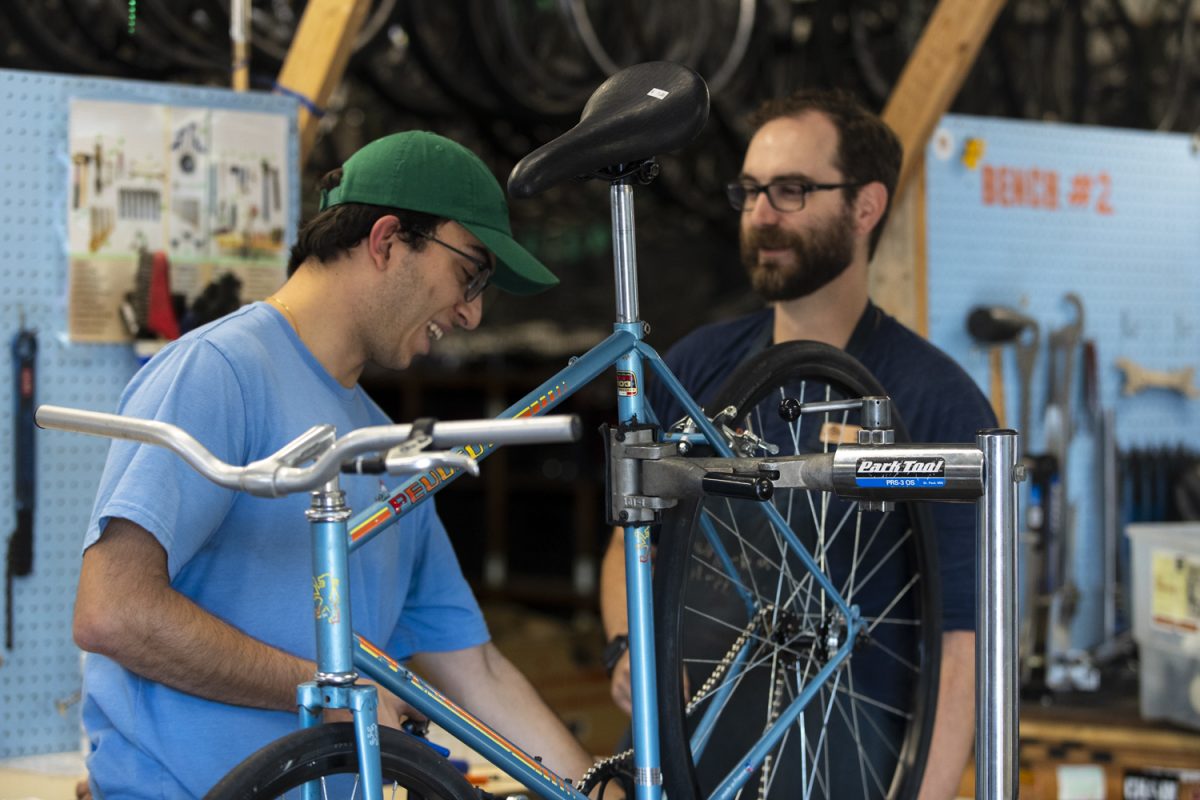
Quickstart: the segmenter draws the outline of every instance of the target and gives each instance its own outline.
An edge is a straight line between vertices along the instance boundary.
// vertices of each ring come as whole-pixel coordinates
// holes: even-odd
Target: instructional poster
[[[69,337],[80,342],[121,342],[136,338],[171,338],[189,327],[189,316],[199,298],[214,291],[235,292],[242,303],[266,297],[285,281],[286,255],[288,121],[282,115],[204,108],[74,99],[70,106],[68,225],[70,260],[68,287]]]

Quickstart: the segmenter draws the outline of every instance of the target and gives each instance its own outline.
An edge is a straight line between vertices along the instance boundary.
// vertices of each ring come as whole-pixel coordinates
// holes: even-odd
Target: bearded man
[[[971,378],[946,355],[873,304],[868,297],[868,265],[878,243],[896,187],[903,151],[894,131],[851,96],[841,91],[803,90],[788,97],[767,101],[752,118],[753,133],[739,177],[726,187],[730,204],[740,215],[741,256],[753,289],[768,303],[766,308],[739,318],[703,326],[682,339],[665,355],[669,367],[708,413],[713,396],[734,369],[772,344],[811,339],[843,349],[862,363],[888,391],[915,442],[974,442],[978,430],[996,426],[990,406]],[[942,647],[940,680],[932,744],[919,797],[954,798],[973,743],[975,646],[974,506],[937,504],[933,505],[942,598]],[[623,648],[629,624],[625,603],[623,532],[618,528],[602,563],[601,610],[610,644],[606,651],[615,703],[630,712],[629,659]],[[668,425],[684,415],[681,406],[658,384],[650,384],[647,396],[659,420]]]

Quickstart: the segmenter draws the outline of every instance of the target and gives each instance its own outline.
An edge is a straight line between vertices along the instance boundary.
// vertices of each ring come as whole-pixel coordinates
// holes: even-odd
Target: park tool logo
[[[923,487],[945,487],[945,459],[938,457],[915,457],[913,458],[858,458],[856,465],[856,484],[861,487],[908,488]]]

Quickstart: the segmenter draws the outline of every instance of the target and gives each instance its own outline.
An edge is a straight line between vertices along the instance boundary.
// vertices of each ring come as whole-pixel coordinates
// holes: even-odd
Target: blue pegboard
[[[4,287],[2,307],[5,353],[22,316],[39,337],[37,402],[111,411],[137,366],[130,346],[73,344],[67,339],[67,236],[69,104],[74,98],[216,108],[278,114],[288,119],[288,183],[286,241],[294,241],[299,209],[296,101],[279,96],[154,83],[119,81],[0,70],[0,279]],[[71,618],[80,561],[80,548],[108,443],[91,437],[38,430],[36,437],[37,475],[33,574],[14,581],[15,647],[0,656],[0,758],[76,749],[80,740],[77,694],[80,688],[80,655],[71,640]],[[0,403],[0,453],[13,453],[13,403]],[[10,456],[0,459],[0,487],[13,486],[13,464]],[[0,370],[4,397],[14,397],[12,366]],[[0,514],[5,546],[14,514]]]
[[[1121,448],[1183,443],[1193,446],[1200,429],[1200,402],[1161,389],[1122,397],[1122,377],[1113,360],[1125,356],[1148,368],[1170,371],[1200,363],[1200,172],[1197,138],[1188,136],[947,115],[927,148],[929,337],[963,364],[982,387],[988,387],[988,353],[969,338],[963,321],[973,305],[1009,305],[1038,320],[1043,340],[1033,384],[1030,453],[1043,447],[1042,412],[1047,398],[1046,333],[1074,318],[1063,296],[1074,291],[1083,301],[1086,319],[1082,337],[1096,341],[1101,405],[1115,409],[1117,440]],[[1075,577],[1084,597],[1073,630],[1073,645],[1084,648],[1098,643],[1102,629],[1102,574],[1097,445],[1093,430],[1078,427],[1069,452],[1068,490],[1078,512]],[[1015,361],[1010,350],[1004,358],[1009,425],[1016,426],[1019,394]],[[1083,419],[1078,358],[1074,385],[1075,419]],[[1014,176],[1038,183],[1038,192],[1017,194]],[[1049,174],[1057,175],[1056,208],[1047,204]],[[1007,182],[1002,196],[996,192],[1001,178]]]

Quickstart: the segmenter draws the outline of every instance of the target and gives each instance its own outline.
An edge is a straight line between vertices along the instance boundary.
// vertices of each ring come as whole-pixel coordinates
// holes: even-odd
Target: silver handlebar
[[[343,464],[363,454],[384,452],[409,440],[414,428],[410,423],[360,428],[337,439],[332,425],[316,425],[272,455],[241,467],[222,462],[186,431],[169,423],[43,404],[35,412],[35,422],[39,427],[142,442],[164,447],[178,454],[188,465],[216,485],[268,498],[315,489],[337,476]],[[442,448],[485,443],[500,445],[571,442],[580,439],[581,423],[573,414],[507,420],[478,420],[435,422],[430,430],[431,446]],[[435,464],[476,472],[475,461],[464,454],[424,452],[408,459],[388,459],[388,472],[423,472]],[[297,465],[312,460],[309,466]]]

